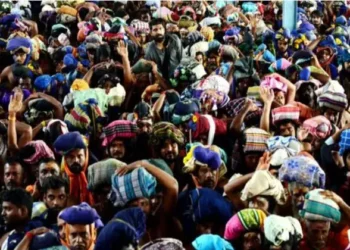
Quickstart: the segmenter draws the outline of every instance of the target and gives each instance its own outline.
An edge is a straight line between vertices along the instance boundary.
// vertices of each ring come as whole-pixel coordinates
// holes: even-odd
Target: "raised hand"
[[[22,109],[23,101],[23,93],[20,89],[16,89],[14,95],[10,97],[10,102],[8,108],[9,113],[11,114],[15,114],[21,110]]]
[[[128,51],[127,44],[123,41],[119,41],[117,46],[117,50],[118,54],[122,57],[128,57]]]

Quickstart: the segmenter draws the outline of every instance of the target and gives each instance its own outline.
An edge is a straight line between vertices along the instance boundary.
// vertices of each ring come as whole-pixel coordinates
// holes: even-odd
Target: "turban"
[[[324,197],[320,192],[325,191],[322,189],[316,189],[307,193],[305,197],[305,201],[303,207],[303,209],[299,211],[300,216],[306,220],[315,221],[328,221],[338,223],[341,218],[341,213],[338,204],[332,200]]]
[[[176,239],[170,238],[159,238],[157,239],[152,241],[142,246],[140,250],[156,250],[163,249],[180,250],[184,250],[183,245],[181,241]]]
[[[294,156],[285,160],[279,170],[279,180],[283,182],[300,184],[307,187],[312,188],[312,187],[319,188],[324,188],[325,186],[326,177],[323,170],[315,160],[305,156]]]
[[[85,80],[81,79],[75,79],[71,86],[71,90],[76,91],[80,91],[84,90],[89,89],[89,85]]]
[[[192,246],[193,246],[195,250],[205,250],[209,249],[218,250],[234,250],[231,244],[219,236],[218,235],[206,234],[205,234],[198,237],[192,242]]]
[[[262,230],[266,216],[265,212],[259,209],[244,209],[242,210],[236,214],[227,222],[224,234],[224,238],[227,240],[232,241],[237,239],[241,237],[244,233],[255,230]]]
[[[311,118],[304,121],[302,127],[310,134],[314,137],[318,139],[325,139],[331,134],[332,128],[331,124],[329,120],[323,116],[317,116],[312,118]]]
[[[172,123],[176,125],[178,125],[184,122],[188,122],[192,117],[193,114],[201,112],[200,107],[200,102],[196,99],[185,99],[187,100],[180,101],[176,103],[173,110],[172,119]]]
[[[91,191],[95,191],[103,185],[111,185],[111,177],[115,172],[118,169],[124,166],[126,166],[126,163],[120,161],[115,159],[110,158],[93,164],[88,167],[88,189]]]
[[[254,197],[259,196],[270,196],[274,198],[278,204],[284,204],[286,201],[286,197],[284,189],[281,182],[268,171],[266,170],[256,170],[250,180],[246,184],[242,191],[241,200],[245,201]]]
[[[114,217],[101,231],[96,241],[95,250],[108,250],[121,249],[124,247],[129,246],[129,244],[136,245],[146,231],[146,217],[143,211],[138,207],[132,208],[125,209],[117,213]]]
[[[159,146],[162,141],[169,139],[174,141],[180,145],[183,145],[185,141],[185,138],[182,132],[174,125],[168,122],[159,122],[155,124],[154,123],[152,134],[151,132],[150,139],[150,144]]]
[[[210,27],[202,27],[201,31],[200,31],[206,41],[211,42],[213,39],[214,41],[214,32],[212,28]]]
[[[31,40],[27,38],[23,38],[19,37],[20,38],[14,38],[9,40],[7,44],[7,48],[6,48],[11,54],[15,54],[18,50],[23,50],[25,54],[30,54],[32,46],[31,41]]]
[[[329,108],[339,112],[341,112],[346,108],[348,104],[347,97],[344,93],[327,91],[325,93],[321,94],[318,98],[317,102],[318,102],[320,107]]]
[[[243,150],[245,153],[248,152],[263,152],[267,149],[267,145],[266,143],[268,139],[271,135],[264,130],[257,128],[249,128],[244,131],[245,141],[244,147]]]
[[[135,19],[131,22],[130,26],[134,28],[134,29],[137,34],[146,33],[144,34],[149,34],[150,32],[149,24],[146,22],[141,21],[136,19]]]
[[[347,130],[342,131],[340,140],[339,145],[340,149],[339,151],[340,155],[344,155],[345,152],[350,149],[350,129],[345,129]]]
[[[297,155],[301,150],[302,146],[298,140],[293,136],[284,137],[282,136],[276,136],[269,138],[267,141],[268,151],[272,154],[270,163],[274,166],[280,166],[286,158]]]
[[[112,177],[112,190],[109,198],[116,207],[120,206],[124,206],[130,201],[134,200],[138,198],[149,198],[155,194],[155,190],[157,183],[156,179],[150,174],[142,167],[140,167],[125,175],[119,177],[116,173]]]
[[[290,120],[296,123],[300,122],[299,121],[300,111],[299,107],[298,107],[291,105],[286,105],[273,109],[272,112],[272,117],[273,123],[275,126],[278,122],[286,120]]]
[[[105,147],[112,143],[114,139],[118,138],[119,139],[131,139],[136,137],[138,129],[136,123],[130,121],[124,120],[117,120],[112,122],[107,126],[103,128],[103,132],[101,136],[101,139],[103,139],[102,144]]]
[[[296,219],[292,217],[283,217],[276,215],[270,215],[265,219],[264,224],[264,233],[266,238],[270,242],[275,246],[279,246],[285,243],[290,243],[294,246],[297,246],[299,242],[303,237],[302,228],[300,222]]]
[[[48,89],[51,84],[52,79],[50,75],[42,75],[38,77],[37,77],[34,82],[34,86],[36,90],[40,92],[40,91],[44,91],[48,90]]]
[[[242,110],[245,104],[246,100],[246,98],[236,98],[238,99],[231,100],[224,108],[224,109],[230,117],[236,117]],[[259,119],[259,121],[262,114],[262,108],[258,106],[261,106],[257,101],[254,101],[254,102],[258,107],[256,111],[250,111],[245,117],[244,121],[247,122],[257,120]]]
[[[236,27],[232,27],[234,28],[228,29],[225,33],[225,34],[223,38],[226,42],[230,40],[233,40],[236,45],[240,44],[243,40],[242,35],[241,37],[240,31],[241,29]]]
[[[24,154],[29,154],[22,160],[26,163],[31,165],[38,164],[41,160],[46,159],[55,159],[54,153],[52,151],[43,140],[37,140],[36,141],[32,141],[27,144],[22,150]],[[28,149],[32,147],[32,150]]]

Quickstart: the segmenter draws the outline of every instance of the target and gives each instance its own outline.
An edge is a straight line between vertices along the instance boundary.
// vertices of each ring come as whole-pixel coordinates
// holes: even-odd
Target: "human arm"
[[[260,96],[264,103],[264,105],[262,114],[260,122],[260,128],[268,132],[270,131],[270,115],[272,103],[274,99],[274,93],[272,89],[262,88],[260,88]]]
[[[14,250],[28,250],[30,249],[30,245],[34,236],[40,235],[48,232],[49,230],[48,228],[44,227],[41,227],[34,229],[26,233],[24,237],[21,241],[16,247]]]
[[[163,92],[159,97],[153,106],[152,109],[153,114],[154,118],[154,122],[158,122],[161,121],[161,116],[160,112],[164,104],[164,102],[166,98],[166,92]]]
[[[117,175],[123,175],[130,171],[139,167],[143,167],[148,172],[156,178],[158,183],[163,187],[163,207],[165,214],[169,214],[173,213],[177,201],[178,195],[178,183],[176,179],[164,171],[151,164],[147,161],[141,160],[142,161],[137,161],[130,164],[117,170]]]
[[[237,115],[237,116],[234,117],[230,126],[230,132],[231,132],[236,135],[239,135],[241,132],[242,125],[246,116],[249,112],[254,111],[258,108],[257,107],[251,99],[247,98],[243,107]]]
[[[52,104],[54,108],[54,112],[55,118],[62,120],[64,119],[64,111],[63,106],[58,100],[51,96],[44,93],[38,92],[38,97],[41,98],[45,99],[48,102]]]
[[[294,102],[296,94],[296,88],[294,84],[284,77],[277,73],[274,73],[270,75],[271,77],[275,78],[279,81],[283,83],[287,86],[287,93],[286,100],[286,104],[290,104],[290,103]]]
[[[124,83],[123,85],[127,88],[133,84],[134,82],[133,74],[132,73],[129,59],[128,52],[128,48],[127,44],[123,41],[119,41],[117,47],[117,51],[119,55],[120,55],[122,59],[122,63],[124,71]]]
[[[326,198],[333,200],[339,207],[341,211],[346,217],[346,221],[349,222],[350,220],[350,206],[346,204],[346,203],[340,196],[333,192],[328,190],[323,190],[325,191],[321,191],[321,194]]]

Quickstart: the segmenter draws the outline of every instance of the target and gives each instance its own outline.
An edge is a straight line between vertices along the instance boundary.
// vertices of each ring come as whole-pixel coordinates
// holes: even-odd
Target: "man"
[[[23,186],[24,182],[25,174],[22,165],[18,159],[12,158],[8,158],[6,164],[5,162],[4,171],[4,182],[6,190],[10,190],[15,188],[19,188]]]
[[[311,14],[311,22],[315,27],[317,31],[318,34],[320,32],[320,28],[323,23],[323,21],[322,21],[324,17],[323,13],[322,12],[318,10],[314,10]]]
[[[69,249],[82,250],[90,250],[94,249],[96,237],[95,231],[96,229],[95,224],[100,218],[94,209],[92,209],[87,203],[82,203],[78,206],[74,206],[66,208],[59,216],[59,220],[60,219],[66,222],[64,226],[66,234],[65,235],[65,240],[64,244],[68,246]]]
[[[57,217],[59,213],[67,206],[67,202],[68,198],[69,188],[67,180],[61,177],[57,176],[46,177],[42,184],[43,201],[48,209],[48,215],[47,220],[48,224],[52,225],[57,223]]]
[[[2,204],[2,211],[1,216],[3,217],[7,230],[11,232],[6,234],[1,238],[0,243],[1,249],[14,249],[20,242],[24,236],[29,225],[31,217],[33,203],[32,198],[29,194],[22,189],[13,189],[4,191],[1,198]]]
[[[59,166],[55,160],[53,159],[45,159],[43,160],[42,160],[39,166],[39,174],[38,179],[41,186],[43,185],[44,180],[52,176],[59,176],[60,174],[60,170]]]
[[[85,137],[84,137],[78,132],[70,132],[59,136],[54,143],[55,150],[63,155],[63,165],[64,171],[67,176],[69,180],[70,190],[70,195],[77,203],[84,202],[84,201],[93,204],[93,198],[91,194],[87,189],[87,179],[85,173],[89,164],[93,162],[89,162],[89,158],[88,143]]]
[[[112,122],[107,126],[103,128],[103,132],[101,136],[102,140],[102,146],[106,148],[106,152],[109,157],[129,163],[131,161],[127,161],[132,158],[132,147],[131,149],[132,140],[136,137],[138,129],[137,125],[133,122],[124,120],[117,120]]]
[[[179,65],[182,58],[183,50],[182,44],[180,39],[176,35],[172,34],[165,34],[165,21],[161,19],[154,19],[149,23],[151,32],[151,36],[153,39],[145,50],[145,59],[148,60],[153,61],[157,64],[158,68],[162,74],[163,78],[167,79],[174,74],[175,68]]]

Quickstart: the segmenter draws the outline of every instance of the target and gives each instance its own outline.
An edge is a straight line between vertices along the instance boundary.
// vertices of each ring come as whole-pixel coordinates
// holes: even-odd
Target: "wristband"
[[[24,235],[31,240],[34,236],[34,234],[29,231]]]
[[[16,121],[16,117],[13,117],[9,116],[8,119],[10,121]]]

